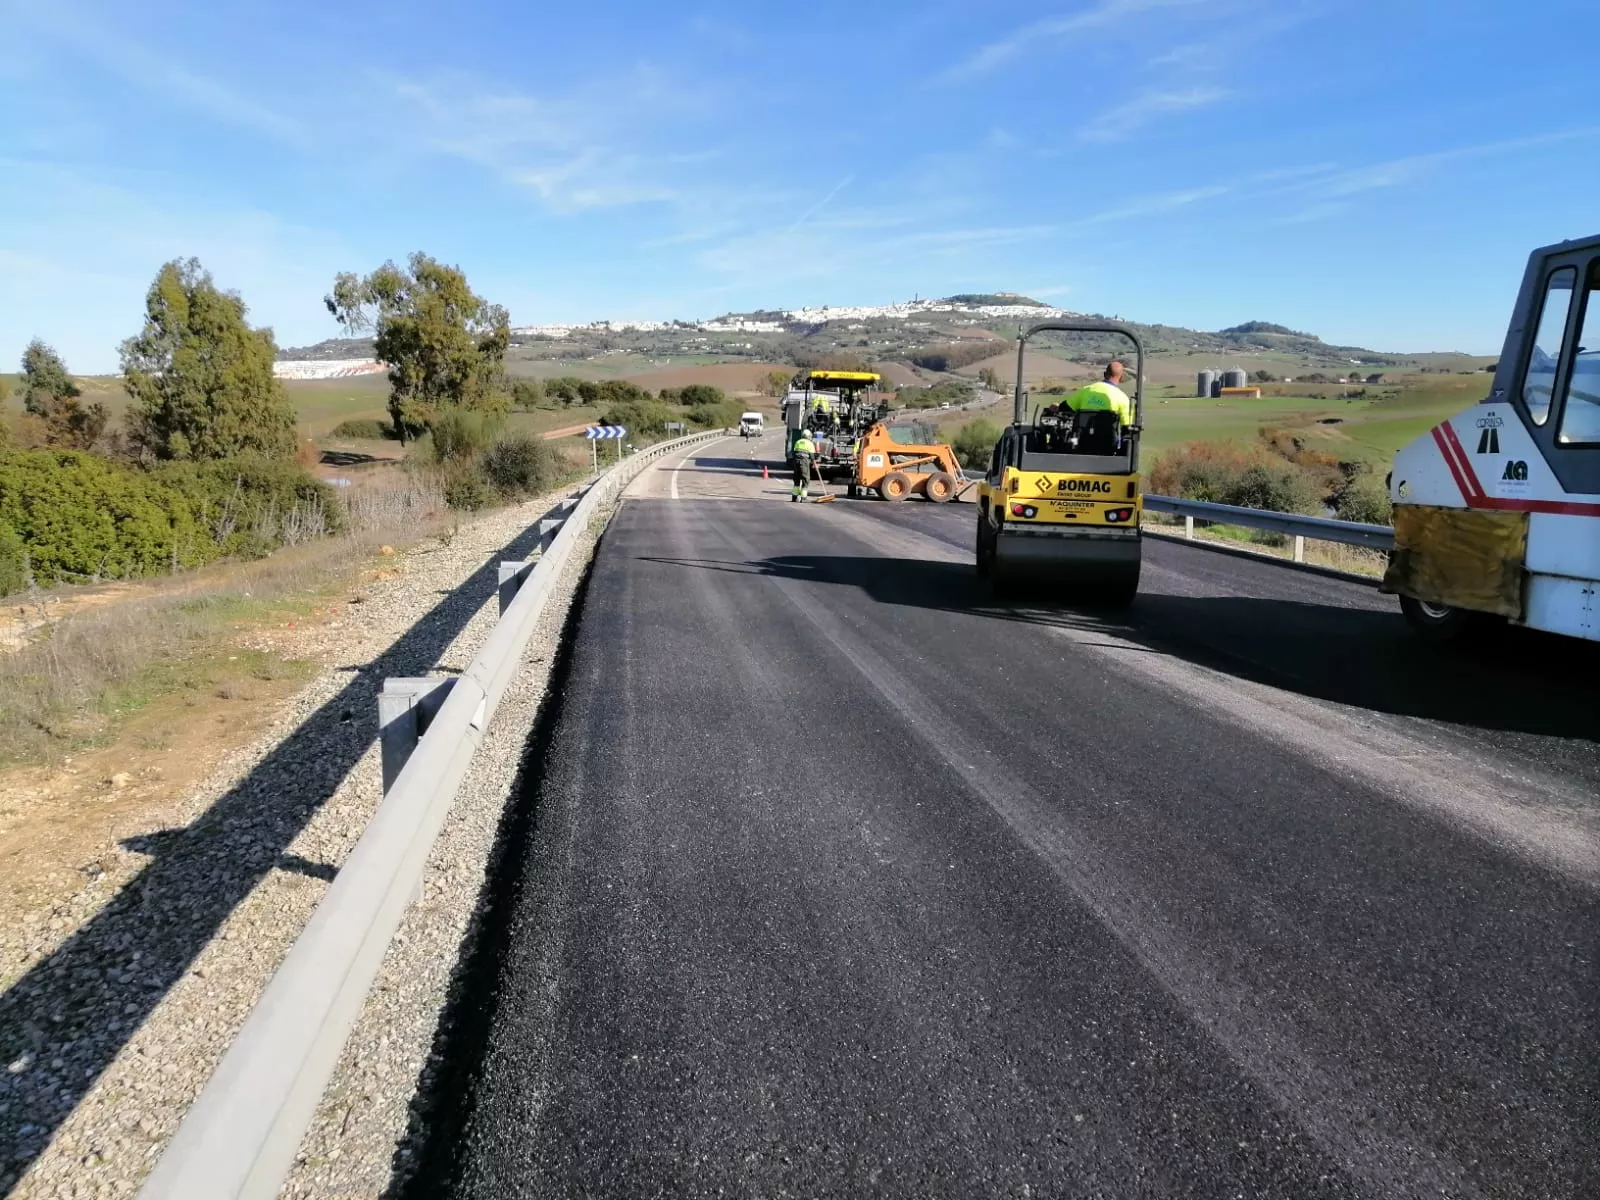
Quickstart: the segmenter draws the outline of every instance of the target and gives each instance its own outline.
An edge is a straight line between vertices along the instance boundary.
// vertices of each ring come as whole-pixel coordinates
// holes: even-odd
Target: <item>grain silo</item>
[[[1222,373],[1222,387],[1227,388],[1242,388],[1248,386],[1248,377],[1247,372],[1241,369],[1228,369]]]
[[[1213,385],[1216,381],[1216,374],[1211,369],[1198,372],[1196,396],[1203,398],[1209,398],[1212,394]]]

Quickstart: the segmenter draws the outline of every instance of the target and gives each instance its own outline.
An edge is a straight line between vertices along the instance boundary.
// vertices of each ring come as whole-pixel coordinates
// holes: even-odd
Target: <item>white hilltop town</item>
[[[1037,320],[1079,315],[1068,310],[1042,305],[1004,304],[966,304],[947,299],[918,299],[885,305],[802,307],[754,317],[731,315],[700,321],[661,320],[617,320],[513,326],[512,338],[562,340],[579,333],[682,331],[686,333],[782,333],[798,326],[813,326],[836,322],[858,322],[875,319],[908,320],[938,315],[951,324],[976,324],[980,320],[1008,319]],[[384,366],[372,360],[344,359],[340,360],[280,360],[274,364],[274,374],[285,379],[329,379],[381,372]]]

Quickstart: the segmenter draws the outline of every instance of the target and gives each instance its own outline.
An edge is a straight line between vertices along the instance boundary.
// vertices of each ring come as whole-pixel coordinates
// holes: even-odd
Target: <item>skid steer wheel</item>
[[[935,503],[947,503],[953,498],[956,488],[956,482],[953,476],[948,473],[940,471],[929,474],[925,484],[925,495],[927,499]]]
[[[1400,601],[1402,612],[1409,625],[1423,639],[1434,644],[1445,644],[1455,640],[1480,623],[1482,615],[1470,610],[1435,604],[1402,595]]]
[[[912,491],[912,481],[906,473],[901,471],[893,471],[883,477],[877,489],[883,499],[897,502],[903,500]]]

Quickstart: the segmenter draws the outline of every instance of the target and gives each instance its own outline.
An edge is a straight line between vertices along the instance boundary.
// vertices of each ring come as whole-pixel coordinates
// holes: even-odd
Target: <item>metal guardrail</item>
[[[1352,522],[1149,494],[1143,497],[1143,505],[1148,510],[1183,516],[1185,520],[1185,537],[1194,539],[1196,520],[1261,529],[1283,534],[1294,538],[1294,562],[1304,562],[1304,543],[1306,539],[1336,542],[1390,552],[1394,547],[1394,533],[1390,526]]]
[[[565,500],[545,522],[561,521],[539,560],[502,570],[502,617],[466,670],[454,681],[418,741],[398,769],[365,830],[139,1192],[142,1200],[270,1200],[278,1194],[396,930],[420,886],[426,861],[491,717],[521,666],[522,655],[588,520],[648,465],[668,453],[726,434],[720,431],[680,438],[638,451],[586,485],[575,504]],[[520,583],[507,604],[506,580]]]

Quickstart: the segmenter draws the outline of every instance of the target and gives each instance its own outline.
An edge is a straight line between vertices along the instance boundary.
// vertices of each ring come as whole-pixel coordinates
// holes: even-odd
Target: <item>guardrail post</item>
[[[539,546],[541,553],[549,547],[555,536],[564,522],[564,518],[544,518],[539,521]]]
[[[387,794],[414,750],[419,740],[444,702],[455,682],[455,676],[433,678],[393,677],[384,680],[378,699],[383,794]]]
[[[498,563],[498,578],[497,591],[499,616],[503,617],[534,566],[534,560],[503,560]]]
[[[1293,542],[1293,561],[1300,563],[1304,563],[1305,541],[1304,535],[1295,535]]]
[[[1184,519],[1185,533],[1185,537],[1190,540],[1193,540],[1195,536],[1195,518],[1191,515],[1185,515]]]

